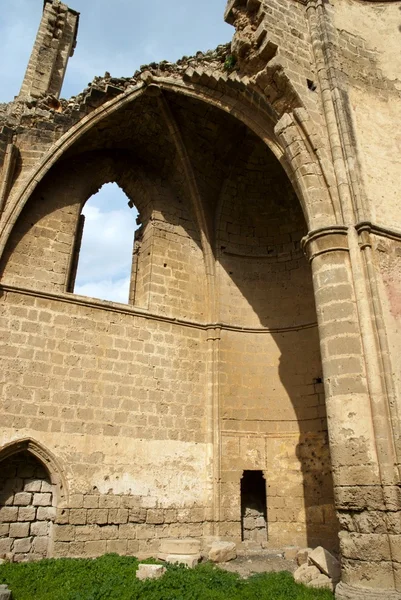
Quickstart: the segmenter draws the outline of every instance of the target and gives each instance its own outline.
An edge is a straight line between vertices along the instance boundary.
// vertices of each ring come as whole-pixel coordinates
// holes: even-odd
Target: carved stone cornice
[[[308,233],[301,241],[302,248],[310,263],[315,258],[320,255],[331,252],[349,252],[349,246],[347,237],[348,229],[346,226],[335,225],[317,229]]]
[[[360,244],[361,247],[371,246],[370,235],[372,234],[378,236],[387,238],[396,241],[401,242],[401,230],[391,229],[382,225],[378,225],[368,221],[364,221],[359,223],[354,226],[356,230],[361,239]]]

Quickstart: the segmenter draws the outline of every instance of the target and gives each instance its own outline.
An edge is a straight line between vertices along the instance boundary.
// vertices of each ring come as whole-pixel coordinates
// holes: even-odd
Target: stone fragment
[[[0,585],[0,600],[11,600],[11,592],[8,587],[9,586],[2,584],[4,585]]]
[[[288,547],[284,548],[284,558],[287,560],[295,560],[297,557],[299,551],[299,547],[289,546],[291,547]]]
[[[309,553],[313,551],[312,550],[311,548],[303,548],[299,550],[297,554],[296,559],[298,566],[300,566],[307,563],[308,561]]]
[[[328,576],[321,573],[318,577],[314,579],[307,584],[308,587],[313,588],[329,589],[330,591],[334,591],[334,586],[332,581]]]
[[[160,553],[168,555],[171,554],[200,554],[200,548],[201,544],[199,540],[190,538],[183,538],[181,539],[171,538],[162,540],[160,544]]]
[[[315,565],[310,566],[306,564],[301,565],[294,573],[294,580],[298,583],[306,584],[315,579],[321,574],[319,570]]]
[[[150,579],[157,579],[163,576],[167,569],[161,565],[145,564],[140,564],[136,573],[136,578],[141,580]]]
[[[170,554],[166,556],[166,562],[177,564],[183,564],[190,568],[194,568],[199,562],[202,557],[198,554],[190,554],[186,555],[182,554]]]
[[[329,552],[325,549],[320,546],[315,549],[309,554],[309,561],[316,565],[321,572],[329,577],[336,583],[340,580],[341,574],[341,569],[339,561]]]
[[[235,559],[237,556],[236,545],[232,542],[217,541],[213,542],[209,551],[208,556],[209,560],[219,563],[222,562],[226,562]]]

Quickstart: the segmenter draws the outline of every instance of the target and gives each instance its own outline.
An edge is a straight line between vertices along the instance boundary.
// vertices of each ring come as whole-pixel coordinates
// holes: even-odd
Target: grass
[[[333,594],[326,590],[314,590],[295,583],[291,574],[285,572],[256,575],[244,580],[236,574],[226,572],[209,563],[199,565],[194,569],[169,564],[166,574],[160,579],[143,581],[136,580],[135,574],[139,561],[132,557],[122,557],[115,554],[109,554],[96,559],[51,559],[33,563],[5,564],[0,567],[0,583],[6,583],[12,591],[13,600],[333,600]]]

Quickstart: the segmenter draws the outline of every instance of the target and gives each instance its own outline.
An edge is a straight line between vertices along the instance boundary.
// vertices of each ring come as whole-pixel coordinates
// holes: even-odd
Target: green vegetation
[[[246,580],[241,579],[238,575],[226,572],[208,563],[200,565],[192,570],[181,566],[169,565],[166,573],[161,579],[142,581],[136,579],[135,574],[138,564],[137,559],[110,554],[94,560],[88,559],[51,559],[34,563],[6,564],[0,566],[0,583],[8,584],[13,594],[13,600],[333,600],[333,595],[328,591],[310,589],[295,583],[291,575],[287,572],[256,575]]]
[[[237,63],[237,60],[235,56],[230,54],[230,55],[227,56],[224,63],[224,70],[228,72],[232,72],[235,68]]]

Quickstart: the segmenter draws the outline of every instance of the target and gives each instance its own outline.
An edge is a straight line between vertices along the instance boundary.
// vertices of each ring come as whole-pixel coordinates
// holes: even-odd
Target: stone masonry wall
[[[394,134],[393,125],[401,120],[401,62],[399,48],[400,2],[375,3],[346,1],[334,2],[330,10],[330,16],[335,27],[332,43],[332,50],[336,60],[337,77],[343,90],[345,104],[347,108],[353,143],[356,149],[365,199],[365,217],[388,227],[399,221],[400,191],[399,184],[399,158],[401,147],[400,137]]]
[[[319,545],[336,550],[338,525],[335,514],[323,386],[321,382],[321,367],[316,328],[284,333],[262,333],[257,334],[226,332],[222,336],[220,359],[222,451],[222,513],[227,523],[222,532],[239,539],[240,481],[244,470],[262,470],[266,479],[268,538],[273,547],[282,544]]]
[[[220,315],[223,322],[229,324],[231,331],[222,330],[219,357],[219,370],[222,441],[222,514],[225,521],[221,532],[240,540],[240,482],[245,470],[261,470],[266,478],[268,540],[273,546],[282,544],[319,545],[336,550],[338,525],[335,515],[320,353],[310,267],[300,249],[300,239],[306,232],[305,221],[298,201],[283,171],[265,147],[249,137],[242,146],[220,199],[218,231]]]
[[[36,191],[20,218],[7,247],[0,266],[2,283],[54,292],[64,292],[68,288],[69,272],[77,226],[77,222],[83,203],[106,181],[118,180],[136,204],[143,224],[142,245],[138,256],[135,301],[136,305],[157,313],[186,318],[202,318],[205,304],[204,273],[203,257],[190,217],[183,207],[173,207],[176,203],[173,192],[166,190],[156,180],[150,187],[135,183],[134,175],[129,183],[127,172],[121,180],[120,172],[127,163],[127,158],[99,156],[73,163],[65,175],[65,165],[56,168]],[[63,176],[63,186],[58,185]]]
[[[0,437],[2,445],[19,439],[33,438],[52,451],[62,464],[69,490],[69,498],[58,511],[54,533],[54,555],[94,555],[105,551],[148,552],[161,536],[188,535],[198,536],[209,530],[205,509],[210,506],[207,466],[208,447],[206,442],[204,332],[196,328],[135,316],[131,309],[110,311],[99,302],[97,306],[71,301],[69,295],[58,298],[32,293],[3,293],[1,304],[1,335],[6,344],[2,349],[2,361],[5,384],[2,384],[2,419]]]
[[[54,494],[55,490],[48,473],[35,457],[26,452],[22,452],[4,460],[0,465],[0,555],[12,556],[15,562],[45,558],[49,555],[49,545],[51,544],[52,528],[56,513]]]

